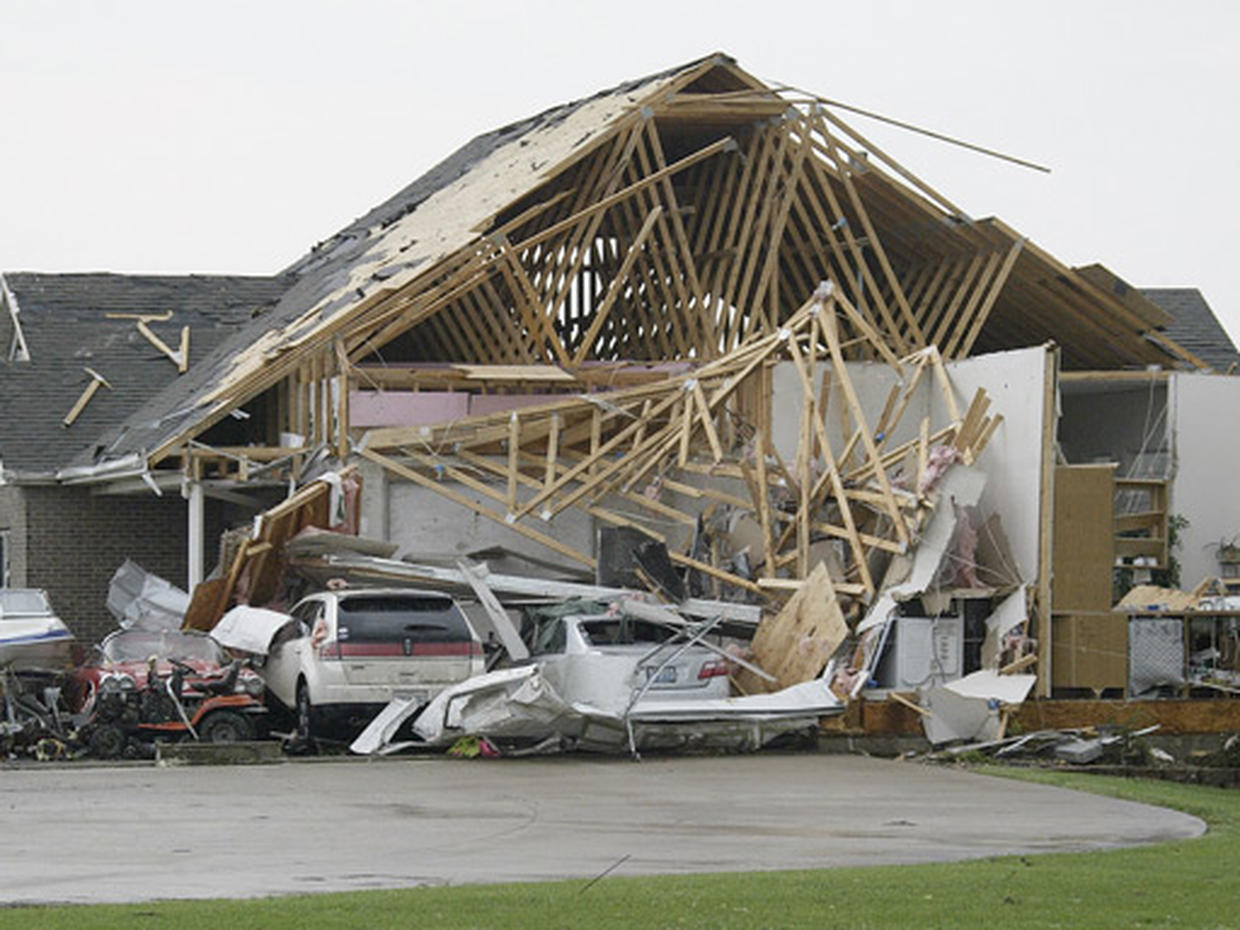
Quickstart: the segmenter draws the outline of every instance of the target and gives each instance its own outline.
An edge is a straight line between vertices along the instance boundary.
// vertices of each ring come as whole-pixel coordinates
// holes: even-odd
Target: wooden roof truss
[[[582,565],[594,568],[594,556],[566,545],[543,526],[568,508],[580,508],[605,525],[630,527],[653,540],[669,543],[659,524],[696,528],[700,513],[738,510],[754,514],[762,527],[766,554],[759,578],[746,577],[727,567],[727,553],[706,545],[687,552],[669,545],[671,560],[716,582],[754,593],[777,591],[786,579],[804,579],[810,571],[811,542],[824,539],[841,540],[842,572],[834,588],[846,599],[867,599],[876,591],[875,558],[909,551],[935,496],[924,484],[931,447],[942,444],[972,462],[1001,422],[981,390],[962,411],[937,350],[931,346],[892,362],[897,377],[880,415],[867,414],[848,375],[840,321],[860,315],[837,289],[825,284],[774,332],[754,332],[735,348],[681,375],[605,393],[567,396],[540,406],[430,427],[395,427],[370,430],[356,451],[403,480],[413,482]],[[795,461],[784,462],[771,444],[771,369],[778,362],[792,363],[803,392],[798,450]],[[935,427],[924,417],[912,441],[889,446],[921,383],[928,378],[944,392],[950,422]],[[700,474],[731,479],[736,492],[695,480]],[[661,499],[665,491],[695,502],[683,510]],[[831,439],[826,423],[839,421],[842,439]]]

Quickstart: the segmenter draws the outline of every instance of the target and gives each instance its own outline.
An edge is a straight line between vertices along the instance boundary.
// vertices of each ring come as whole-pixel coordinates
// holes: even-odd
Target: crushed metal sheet
[[[128,558],[115,572],[109,584],[107,606],[122,628],[132,628],[153,631],[179,629],[189,607],[190,598],[187,593],[164,579],[150,573]]]

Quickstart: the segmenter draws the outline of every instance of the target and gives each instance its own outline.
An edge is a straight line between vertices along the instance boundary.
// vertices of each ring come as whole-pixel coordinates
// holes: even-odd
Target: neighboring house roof
[[[1141,293],[1174,318],[1165,328],[1166,333],[1180,345],[1197,355],[1217,371],[1226,372],[1234,365],[1240,364],[1240,353],[1200,291],[1195,288],[1142,288]]]
[[[22,272],[2,275],[18,311],[18,318],[30,355],[30,361],[0,361],[0,464],[8,478],[48,476],[67,464],[105,430],[120,423],[165,386],[179,380],[177,365],[138,330],[136,315],[168,318],[148,320],[148,328],[174,351],[179,351],[182,327],[190,327],[189,354],[191,363],[214,350],[223,340],[270,307],[287,286],[287,281],[276,277],[129,275],[101,273],[50,274]],[[85,368],[96,370],[112,387],[100,387],[70,426],[62,423],[92,379]]]

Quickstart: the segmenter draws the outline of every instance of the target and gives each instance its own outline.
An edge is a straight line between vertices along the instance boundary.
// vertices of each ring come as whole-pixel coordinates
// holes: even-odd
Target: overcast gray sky
[[[998,216],[1071,265],[1100,261],[1134,285],[1199,286],[1236,339],[1240,334],[1237,132],[1240,66],[1236,48],[1240,6],[1222,2],[881,2],[549,2],[545,0],[427,4],[389,0],[214,0],[210,3],[133,0],[0,0],[0,270],[272,273],[386,197],[474,135],[570,99],[722,49],[767,82],[784,82],[1046,164],[1054,173],[1041,174],[854,118],[859,129],[971,214]]]

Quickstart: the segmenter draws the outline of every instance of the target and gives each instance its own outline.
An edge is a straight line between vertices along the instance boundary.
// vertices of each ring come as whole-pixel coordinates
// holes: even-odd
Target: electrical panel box
[[[954,680],[962,676],[963,618],[959,616],[944,616],[939,618],[899,617],[893,619],[886,647],[877,667],[875,679],[877,687],[892,690],[914,690]]]

